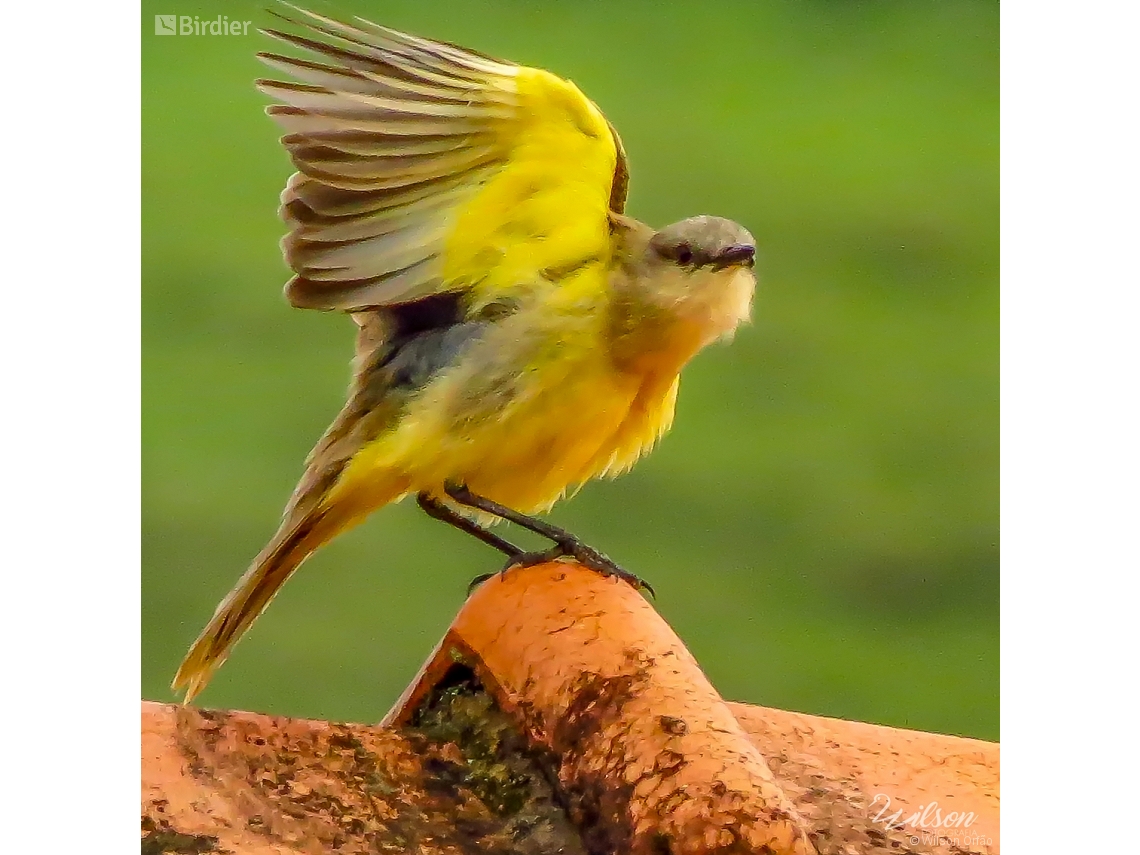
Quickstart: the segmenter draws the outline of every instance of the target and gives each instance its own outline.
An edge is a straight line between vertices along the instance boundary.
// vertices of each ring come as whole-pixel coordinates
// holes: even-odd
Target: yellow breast
[[[413,492],[441,493],[445,481],[465,483],[473,491],[523,512],[546,510],[567,492],[596,477],[617,475],[629,469],[671,427],[680,369],[700,346],[698,331],[678,326],[654,336],[655,346],[646,348],[637,361],[617,360],[609,344],[611,319],[596,287],[608,274],[601,263],[580,271],[553,296],[497,322],[453,366],[442,373],[411,403],[392,431],[358,452],[342,479],[344,486],[376,477],[378,472],[398,473]]]

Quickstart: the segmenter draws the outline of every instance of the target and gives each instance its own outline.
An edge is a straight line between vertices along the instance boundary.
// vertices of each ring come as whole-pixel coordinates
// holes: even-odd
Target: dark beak
[[[727,247],[720,251],[712,260],[713,269],[721,269],[732,266],[739,265],[751,268],[754,264],[755,258],[755,247],[748,244],[735,244]]]

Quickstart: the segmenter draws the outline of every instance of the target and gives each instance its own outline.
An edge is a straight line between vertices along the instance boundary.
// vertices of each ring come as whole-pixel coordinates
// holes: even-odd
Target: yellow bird
[[[259,88],[279,102],[267,110],[287,131],[282,140],[297,169],[282,194],[281,214],[289,229],[282,250],[294,273],[285,293],[294,307],[349,312],[360,326],[348,402],[310,454],[279,529],[215,613],[182,663],[172,684],[192,700],[292,572],[314,551],[379,508],[414,493],[423,509],[505,552],[509,567],[564,557],[640,586],[643,582],[568,533],[526,514],[547,510],[568,491],[591,479],[626,472],[672,424],[680,369],[705,345],[729,335],[748,318],[755,285],[753,236],[735,222],[705,215],[657,230],[624,215],[628,172],[622,143],[600,110],[571,83],[545,71],[502,62],[450,44],[419,38],[363,21],[350,25],[299,9],[293,32],[262,31],[320,60],[261,53],[263,62],[300,82],[257,81]],[[528,554],[484,527],[503,518],[550,538],[552,549]]]

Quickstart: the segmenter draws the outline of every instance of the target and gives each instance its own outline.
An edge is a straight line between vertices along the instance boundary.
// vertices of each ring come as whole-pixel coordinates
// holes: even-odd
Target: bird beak
[[[732,266],[740,265],[752,268],[755,260],[755,247],[748,244],[736,244],[727,247],[719,252],[716,257],[712,259],[712,267],[717,270]]]

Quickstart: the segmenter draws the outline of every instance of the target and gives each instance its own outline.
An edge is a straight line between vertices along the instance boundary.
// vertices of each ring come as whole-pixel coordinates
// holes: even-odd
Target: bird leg
[[[510,558],[526,555],[524,550],[460,514],[425,492],[417,494],[417,502],[420,508],[431,517],[448,524],[475,537],[481,541],[504,553]],[[480,584],[496,574],[493,573],[479,575],[472,579],[468,586],[468,595]]]
[[[431,517],[444,522],[474,537],[513,558],[525,554],[524,550],[460,514],[425,492],[417,494],[417,502],[420,508]]]
[[[508,555],[508,560],[501,573],[515,567],[532,566],[565,557],[572,558],[580,564],[604,576],[620,578],[637,589],[643,589],[655,597],[653,589],[649,584],[635,575],[625,570],[599,551],[585,544],[568,531],[517,511],[485,497],[473,493],[464,485],[449,482],[444,485],[445,493],[459,504],[476,509],[516,524],[554,542],[554,546],[546,550],[526,552],[517,549],[513,553],[497,546]],[[486,542],[491,543],[483,534],[501,540],[480,528],[480,533],[470,532]],[[477,584],[488,577],[481,577],[471,584]]]

